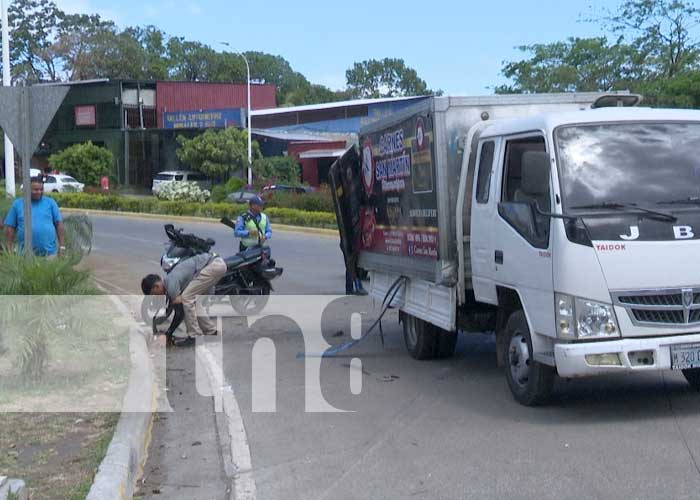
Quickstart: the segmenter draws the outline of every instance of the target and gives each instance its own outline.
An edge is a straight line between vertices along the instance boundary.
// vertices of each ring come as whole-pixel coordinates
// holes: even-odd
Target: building
[[[194,136],[204,129],[243,125],[246,119],[247,93],[246,85],[190,82],[143,82],[127,80],[103,80],[69,82],[70,89],[47,131],[40,147],[36,152],[34,162],[38,166],[46,165],[50,154],[77,143],[91,141],[110,150],[115,158],[111,177],[121,185],[150,188],[153,176],[160,170],[183,168],[176,156],[176,135]],[[251,104],[253,109],[276,106],[275,85],[251,84]]]
[[[177,158],[177,136],[193,137],[208,128],[246,127],[247,91],[245,84],[158,81],[108,80],[69,82],[70,91],[57,112],[34,159],[36,166],[46,166],[50,154],[74,144],[90,141],[111,151],[114,157],[112,180],[122,185],[145,189],[150,188],[154,174],[164,170],[187,169]],[[274,85],[251,84],[251,117],[254,139],[259,143],[264,156],[292,155],[301,166],[301,181],[315,187],[326,182],[330,166],[357,138],[361,127],[409,106],[423,97],[369,99],[282,108],[276,108],[276,89]]]

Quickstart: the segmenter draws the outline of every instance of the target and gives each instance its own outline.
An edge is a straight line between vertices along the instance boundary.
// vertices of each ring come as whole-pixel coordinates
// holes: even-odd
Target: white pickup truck
[[[515,399],[526,406],[546,403],[556,375],[564,378],[658,370],[681,370],[690,384],[700,390],[700,111],[637,108],[638,95],[555,94],[474,98],[434,97],[362,131],[359,146],[348,151],[332,168],[331,177],[347,265],[369,270],[372,296],[382,300],[392,288],[396,292],[392,304],[400,309],[407,349],[417,359],[452,356],[458,332],[495,330],[498,363],[504,365],[507,381]]]

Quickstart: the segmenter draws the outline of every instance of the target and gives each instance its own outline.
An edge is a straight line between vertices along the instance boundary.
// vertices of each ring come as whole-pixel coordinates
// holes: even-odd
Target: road
[[[253,466],[246,478],[254,481],[256,499],[441,499],[474,498],[480,499],[697,498],[700,490],[700,395],[691,391],[680,375],[673,373],[558,381],[552,403],[544,408],[525,408],[512,401],[503,373],[495,367],[495,345],[490,335],[461,335],[456,356],[448,361],[418,362],[408,358],[395,314],[388,314],[384,323],[385,346],[373,335],[339,358],[324,359],[320,370],[324,399],[347,413],[309,413],[304,411],[305,363],[296,354],[305,349],[302,334],[292,321],[277,317],[260,319],[250,327],[230,320],[224,323],[222,363],[227,384],[231,385],[245,428],[245,440]],[[226,498],[236,486],[226,465],[226,440],[216,433],[212,399],[198,396],[186,387],[192,362],[182,350],[168,358],[169,395],[177,413],[166,416],[169,423],[156,426],[147,478],[149,498]],[[94,216],[95,250],[89,261],[100,278],[137,293],[140,276],[157,270],[164,237],[161,222]],[[343,290],[344,276],[336,238],[277,232],[271,242],[276,259],[286,270],[277,287],[278,294],[338,293]],[[253,345],[260,337],[272,338],[276,352],[276,413],[254,413],[251,374]],[[364,329],[377,314],[367,299],[338,298],[324,311],[324,334],[330,344],[349,340],[351,312],[362,312]],[[217,249],[233,248],[229,229],[211,224],[185,224],[187,228],[217,239]],[[206,453],[195,450],[202,468],[177,466],[177,454],[201,440]],[[356,396],[350,389],[353,356],[362,360],[362,392]],[[308,312],[315,308],[316,298],[308,298]]]

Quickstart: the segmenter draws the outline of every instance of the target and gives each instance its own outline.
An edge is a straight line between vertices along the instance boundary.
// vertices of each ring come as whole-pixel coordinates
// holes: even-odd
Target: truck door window
[[[549,181],[550,166],[543,137],[538,136],[507,141],[506,146],[505,164],[501,199],[503,203],[499,204],[499,213],[520,234],[531,244],[537,248],[546,248],[549,244],[549,234],[550,218],[538,212],[551,212]]]
[[[487,203],[489,199],[490,183],[493,164],[495,145],[494,141],[487,141],[482,144],[481,149],[478,173],[476,193],[476,199],[477,203]]]
[[[527,193],[527,186],[522,186],[522,162],[524,153],[529,151],[544,152],[546,151],[544,138],[540,136],[521,139],[511,140],[506,143],[506,151],[503,188],[502,201],[527,201],[531,198],[540,198],[537,202],[543,202],[546,198],[546,207],[538,203],[543,211],[549,211],[549,192],[545,193]]]

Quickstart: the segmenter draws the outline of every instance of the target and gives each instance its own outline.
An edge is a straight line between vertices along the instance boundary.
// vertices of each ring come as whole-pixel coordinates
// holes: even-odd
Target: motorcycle
[[[277,267],[269,248],[259,244],[235,255],[225,258],[227,272],[215,286],[213,292],[202,305],[207,309],[215,303],[223,302],[227,299],[238,314],[247,315],[258,313],[266,304],[268,296],[273,289],[270,282],[283,274],[283,268]],[[204,239],[192,234],[185,234],[182,229],[176,229],[171,223],[164,227],[169,241],[168,248],[161,258],[161,267],[167,273],[171,272],[181,260],[203,253],[210,252],[215,243],[212,239]],[[147,296],[142,303],[142,317],[146,324],[153,324],[154,333],[158,325],[166,321],[175,309],[171,305],[163,303],[165,297]],[[235,223],[225,216],[219,221],[228,227],[235,228]],[[165,316],[159,316],[158,312],[165,306]],[[181,314],[176,314],[174,321],[182,321]],[[171,330],[178,326],[171,324]]]

